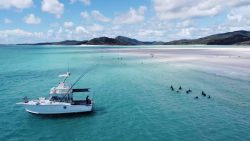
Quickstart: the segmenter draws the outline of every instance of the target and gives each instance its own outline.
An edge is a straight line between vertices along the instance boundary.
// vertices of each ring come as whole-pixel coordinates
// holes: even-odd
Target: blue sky
[[[120,35],[126,36],[137,39],[147,41],[157,40],[166,41],[185,38],[195,38],[217,33],[239,30],[250,30],[250,0],[199,0],[123,0],[35,0],[0,0],[0,43],[28,43],[52,41],[71,40],[84,40],[102,36],[114,37]]]

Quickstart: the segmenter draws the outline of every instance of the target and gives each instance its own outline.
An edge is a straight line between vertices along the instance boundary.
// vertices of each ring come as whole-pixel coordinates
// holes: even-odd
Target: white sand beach
[[[183,69],[194,69],[198,71],[203,71],[207,73],[213,73],[217,75],[227,76],[227,77],[247,80],[250,81],[250,48],[211,48],[207,47],[203,48],[193,48],[189,47],[185,48],[159,48],[127,48],[115,49],[111,48],[106,50],[108,52],[119,53],[120,55],[138,57],[142,59],[144,63],[151,62],[156,62],[167,63],[174,66],[179,67],[183,67]]]

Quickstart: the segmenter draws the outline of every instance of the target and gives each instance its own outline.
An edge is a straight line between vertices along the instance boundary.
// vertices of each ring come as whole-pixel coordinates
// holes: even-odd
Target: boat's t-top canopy
[[[71,94],[75,92],[89,92],[89,88],[73,89],[71,85],[66,83],[66,79],[70,76],[70,72],[67,72],[64,74],[59,75],[59,77],[64,77],[64,79],[61,83],[60,81],[57,87],[53,87],[51,88],[50,93],[52,95],[56,94],[60,94],[64,95],[67,94]]]
[[[72,89],[72,92],[89,92],[89,88],[79,88],[77,89]]]
[[[70,76],[70,72],[66,72],[65,74],[61,74],[57,77],[69,77]]]

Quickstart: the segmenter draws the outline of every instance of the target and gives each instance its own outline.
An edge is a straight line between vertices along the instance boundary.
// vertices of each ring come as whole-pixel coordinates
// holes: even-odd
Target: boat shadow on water
[[[84,118],[96,116],[102,115],[108,112],[105,111],[105,108],[101,107],[98,108],[95,108],[93,111],[80,113],[74,113],[58,114],[37,114],[29,113],[29,115],[44,119],[49,119],[53,118],[58,119],[69,119],[80,118]]]
[[[95,112],[93,110],[92,112],[76,113],[59,114],[52,114],[54,115],[48,114],[36,114],[28,113],[32,116],[33,116],[44,119],[58,118],[59,120],[59,118],[62,119],[71,119],[85,117],[89,117],[94,116]]]

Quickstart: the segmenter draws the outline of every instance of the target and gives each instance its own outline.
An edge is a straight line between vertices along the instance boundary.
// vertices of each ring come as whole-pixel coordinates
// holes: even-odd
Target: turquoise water
[[[139,141],[164,140],[241,140],[245,141],[250,140],[250,94],[250,79],[244,80],[220,76],[189,68],[177,67],[168,63],[148,61],[138,57],[121,55],[118,48],[113,47],[117,52],[110,52],[105,49],[108,47],[62,47],[38,46],[34,47],[30,46],[0,46],[0,100],[1,104],[0,109],[0,141],[20,141],[51,140],[55,141],[68,140],[76,141],[89,140],[97,141],[101,140],[120,141],[126,141],[135,140]],[[79,87],[91,87],[90,95],[94,98],[96,103],[94,112],[90,114],[85,114],[61,116],[39,116],[26,113],[22,107],[14,104],[20,101],[22,97],[27,96],[34,99],[41,96],[47,96],[51,87],[58,83],[57,75],[66,71],[69,63],[72,74],[72,83],[79,75],[90,67],[95,66],[95,68],[84,77],[77,85]],[[180,85],[185,89],[191,88],[194,91],[188,95],[183,92],[178,93],[170,91],[169,86],[173,85],[176,87]],[[203,98],[200,95],[201,89],[213,97],[211,99]],[[199,100],[193,100],[196,95],[200,96]]]

